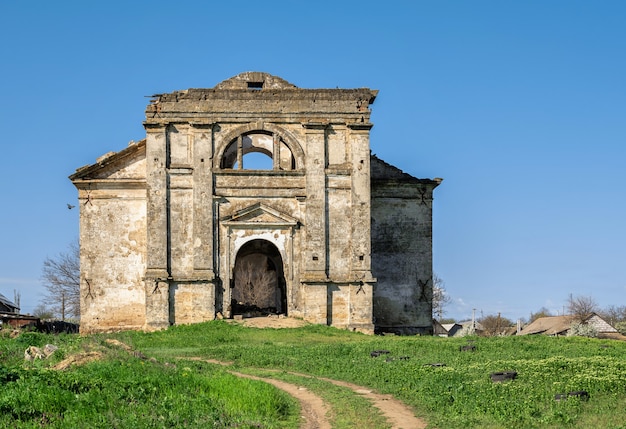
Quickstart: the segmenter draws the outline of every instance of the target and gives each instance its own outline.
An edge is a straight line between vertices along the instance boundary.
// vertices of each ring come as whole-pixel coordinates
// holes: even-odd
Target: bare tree
[[[610,306],[604,309],[600,312],[603,318],[609,322],[612,326],[616,327],[616,323],[617,324],[621,322],[626,322],[626,306],[623,305],[621,306],[610,305]]]
[[[573,316],[575,320],[581,323],[585,322],[592,314],[600,311],[596,302],[592,297],[588,296],[577,296],[575,297],[571,294],[570,294],[567,305],[569,314]]]
[[[266,256],[263,261],[253,261],[248,257],[237,264],[235,275],[236,282],[233,296],[237,301],[247,305],[255,305],[261,308],[271,307],[275,306],[275,272],[267,270]]]
[[[534,321],[539,318],[553,316],[553,314],[545,307],[541,307],[537,312],[531,313],[529,319],[529,323],[533,322]]]
[[[46,304],[40,303],[34,308],[33,312],[33,316],[37,317],[43,320],[49,319],[53,319],[54,317],[54,312],[44,305]]]
[[[447,293],[444,286],[444,282],[437,274],[433,274],[433,300],[432,298],[433,313],[435,317],[438,321],[441,321],[445,312],[445,308],[451,301],[451,297]]]
[[[68,317],[75,318],[80,318],[80,260],[79,245],[77,241],[69,244],[67,252],[62,252],[54,258],[47,257],[43,262],[42,277],[43,284],[46,289],[46,295],[43,303],[43,307],[48,309],[56,316],[64,320]]]
[[[499,312],[498,315],[489,315],[482,317],[479,321],[483,328],[484,329],[483,334],[487,336],[492,336],[503,335],[509,327],[513,325],[513,321],[501,316]]]

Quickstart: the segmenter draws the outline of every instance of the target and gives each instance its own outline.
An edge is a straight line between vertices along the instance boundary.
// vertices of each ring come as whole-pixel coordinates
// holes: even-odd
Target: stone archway
[[[287,314],[286,284],[284,276],[283,260],[276,246],[266,240],[256,239],[245,243],[239,250],[237,254],[233,271],[233,278],[231,296],[232,315],[249,313],[261,315],[272,314]]]

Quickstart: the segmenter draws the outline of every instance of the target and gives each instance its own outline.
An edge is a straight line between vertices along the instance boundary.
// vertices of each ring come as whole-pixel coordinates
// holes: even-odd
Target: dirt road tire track
[[[305,388],[300,387],[293,384],[270,378],[264,378],[232,371],[228,372],[239,377],[256,380],[271,384],[287,393],[299,401],[301,406],[301,414],[304,420],[300,426],[300,429],[333,429],[327,417],[328,411],[326,404],[322,398],[314,394]]]
[[[377,408],[381,411],[393,429],[424,429],[428,426],[425,421],[416,417],[411,408],[392,396],[378,393],[371,389],[348,382],[294,372],[287,372],[292,375],[321,380],[342,387],[351,389],[354,393],[366,397]],[[270,378],[257,377],[232,371],[228,371],[234,375],[245,377],[269,383],[285,391],[300,401],[304,418],[314,423],[317,415],[326,416],[327,408],[323,400],[319,397],[295,385]],[[210,359],[193,358],[193,360],[202,360],[206,362],[227,366],[232,363]],[[322,423],[320,419],[320,426],[301,426],[301,429],[332,427],[330,426],[321,426]],[[280,371],[263,368],[262,371],[275,372]],[[311,414],[306,416],[305,410]]]
[[[323,377],[318,377],[302,373],[290,372],[288,373],[296,376],[317,379],[342,387],[351,389],[354,393],[365,397],[371,401],[373,405],[381,411],[391,425],[392,429],[425,429],[428,423],[416,417],[411,409],[403,403],[392,396],[378,393],[368,388],[350,383]],[[289,394],[300,402],[303,421],[299,429],[333,429],[328,417],[329,409],[322,398],[302,387],[269,377],[259,377],[234,371],[226,370],[232,374],[239,377],[251,379],[271,384]],[[226,366],[231,366],[232,362],[221,361],[213,359],[205,359],[198,357],[182,357],[178,359],[199,361]],[[106,340],[110,344],[122,348],[128,352],[132,352],[132,348],[127,345],[116,340]],[[279,372],[278,370],[267,369],[263,368],[264,371]]]

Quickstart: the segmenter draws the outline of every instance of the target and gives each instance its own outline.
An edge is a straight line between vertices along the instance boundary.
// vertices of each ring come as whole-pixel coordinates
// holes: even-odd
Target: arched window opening
[[[273,170],[273,160],[271,156],[262,152],[252,152],[246,153],[243,157],[243,164],[246,170]],[[238,169],[238,163],[236,162],[232,169]]]
[[[288,145],[276,134],[260,131],[256,131],[242,135],[231,141],[224,152],[221,162],[221,168],[227,169],[246,170],[291,170],[295,169],[295,159]]]

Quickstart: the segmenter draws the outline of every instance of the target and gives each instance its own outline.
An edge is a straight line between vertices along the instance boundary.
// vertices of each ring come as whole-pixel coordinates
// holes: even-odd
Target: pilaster
[[[371,198],[370,175],[370,153],[369,134],[372,124],[366,123],[348,124],[349,131],[347,144],[351,149],[351,161],[352,167],[351,178],[352,182],[351,191],[351,232],[352,244],[351,267],[352,272],[359,277],[366,280],[371,278]]]
[[[314,281],[327,279],[328,270],[327,251],[328,235],[327,196],[325,171],[326,161],[326,152],[325,145],[327,124],[317,123],[305,123],[306,157],[306,238],[303,267],[305,271],[304,275],[305,279]]]
[[[212,168],[214,141],[214,124],[192,124],[190,131],[194,143],[193,148],[193,235],[194,239],[193,248],[193,266],[196,277],[212,280],[215,276],[213,251],[214,229],[213,179]]]
[[[168,189],[166,168],[167,164],[167,149],[166,126],[159,124],[149,124],[144,124],[146,131],[146,175],[147,197],[147,250],[146,254],[147,264],[147,270],[146,277],[159,278],[166,278],[169,274],[169,260],[168,255],[169,249],[168,234],[169,228],[168,205]]]

